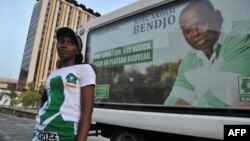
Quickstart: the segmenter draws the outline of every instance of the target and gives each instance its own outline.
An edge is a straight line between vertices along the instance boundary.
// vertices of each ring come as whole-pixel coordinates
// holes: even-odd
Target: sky
[[[21,65],[26,39],[28,33],[28,29],[32,13],[33,7],[37,1],[35,0],[0,0],[0,20],[1,18],[0,27],[1,31],[0,38],[0,77],[19,80],[18,79]],[[137,1],[138,0],[77,0],[77,2],[83,4],[88,8],[94,9],[94,12],[98,12],[102,15],[104,15],[127,5]]]

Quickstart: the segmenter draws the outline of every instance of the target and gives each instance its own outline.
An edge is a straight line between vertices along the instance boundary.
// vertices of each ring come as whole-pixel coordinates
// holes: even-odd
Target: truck
[[[94,108],[92,118],[93,122],[92,129],[100,130],[101,135],[108,138],[112,141],[142,141],[151,140],[155,141],[168,140],[222,140],[232,137],[232,129],[239,127],[248,133],[247,127],[250,123],[250,44],[250,16],[250,0],[237,1],[233,0],[202,0],[198,1],[192,0],[141,0],[92,20],[86,23],[78,29],[78,33],[81,37],[83,42],[83,52],[86,62],[94,66],[96,73],[96,86]],[[236,136],[242,140],[245,136]],[[212,35],[207,37],[204,35]]]

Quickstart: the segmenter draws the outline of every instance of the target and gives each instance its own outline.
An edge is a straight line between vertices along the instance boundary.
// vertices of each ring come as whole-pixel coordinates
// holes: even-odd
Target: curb
[[[19,109],[7,107],[0,107],[0,112],[3,113],[13,115],[18,117],[22,117],[26,118],[35,119],[36,117],[36,112],[34,111],[28,111],[23,109]]]

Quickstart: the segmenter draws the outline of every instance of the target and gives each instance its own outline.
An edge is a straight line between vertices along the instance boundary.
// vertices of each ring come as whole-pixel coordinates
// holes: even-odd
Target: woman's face
[[[72,38],[68,36],[62,36],[62,37],[58,39],[57,44],[57,51],[58,55],[63,62],[66,62],[70,60],[74,62],[77,52],[77,47],[76,43],[72,40]]]
[[[213,45],[215,44],[218,39],[220,30],[220,25],[219,18],[216,11],[211,12],[211,10],[209,11],[205,8],[196,6],[191,9],[186,10],[180,17],[180,25],[184,36],[189,45],[191,45],[194,49],[206,52],[212,49],[213,49]]]

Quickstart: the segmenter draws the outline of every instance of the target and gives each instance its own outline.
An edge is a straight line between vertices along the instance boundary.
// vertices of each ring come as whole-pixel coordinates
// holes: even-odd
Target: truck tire
[[[137,130],[121,129],[116,129],[113,133],[111,137],[110,141],[146,141],[146,140],[142,135],[141,133],[136,131]]]

